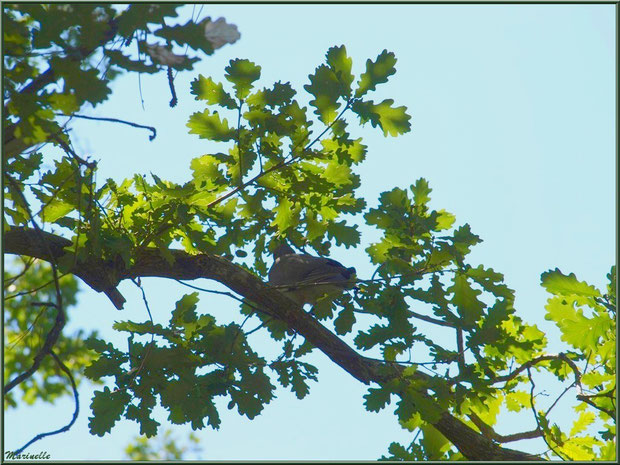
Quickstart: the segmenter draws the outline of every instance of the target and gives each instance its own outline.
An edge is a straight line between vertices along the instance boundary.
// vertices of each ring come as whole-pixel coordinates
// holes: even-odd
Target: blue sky
[[[423,176],[433,189],[431,207],[455,213],[458,224],[467,223],[485,241],[473,249],[469,263],[485,265],[505,274],[507,284],[516,290],[517,313],[549,334],[551,353],[562,349],[556,329],[544,319],[545,294],[540,285],[540,273],[557,267],[601,288],[615,258],[615,126],[615,5],[204,5],[200,16],[222,17],[238,26],[242,39],[206,58],[193,72],[179,74],[175,82],[180,105],[170,110],[170,97],[165,75],[141,76],[144,110],[141,105],[136,75],[117,79],[111,99],[88,114],[120,118],[157,127],[158,137],[149,143],[146,132],[107,123],[76,121],[72,137],[79,154],[99,160],[99,182],[111,177],[118,181],[139,172],[183,183],[188,177],[190,159],[212,151],[215,146],[188,134],[185,124],[190,114],[204,108],[189,95],[189,82],[200,73],[223,82],[224,66],[235,57],[251,59],[262,67],[261,85],[288,80],[299,92],[330,46],[345,44],[358,76],[367,58],[374,58],[385,48],[397,56],[397,74],[377,92],[376,99],[394,98],[398,105],[406,105],[412,117],[412,132],[398,138],[386,138],[371,126],[356,130],[368,146],[367,159],[358,171],[362,178],[360,193],[373,206],[379,194],[396,186],[405,188]],[[399,427],[391,406],[377,414],[364,411],[362,403],[366,388],[319,353],[308,360],[319,367],[319,383],[312,384],[310,396],[300,401],[285,390],[252,422],[221,405],[222,429],[198,431],[205,459],[373,460],[386,453],[391,440],[409,444],[411,435]],[[55,459],[122,459],[125,444],[139,432],[137,424],[123,420],[104,438],[89,435],[87,426],[93,387],[85,384],[81,390],[81,416],[70,432],[38,442],[28,451],[46,450]],[[125,311],[116,312],[104,296],[85,288],[67,331],[80,327],[95,328],[112,341],[126,345],[126,336],[110,330],[113,321],[146,319],[140,293],[125,282],[120,289],[128,300]],[[5,450],[17,448],[37,433],[58,428],[69,421],[73,407],[69,398],[52,406],[43,404],[11,410],[5,416]],[[174,304],[187,290],[177,284],[153,279],[143,280],[156,322],[166,322]],[[378,234],[360,224],[362,243],[354,249],[334,249],[333,257],[357,269],[359,277],[367,279],[372,271],[364,250]],[[199,307],[225,323],[240,320],[235,302],[204,294]],[[530,416],[507,418],[498,428],[500,435],[534,428]],[[541,443],[531,441],[510,445],[537,453],[545,449]],[[552,420],[562,423],[571,418],[568,400]],[[195,284],[214,289],[221,289],[206,280]],[[158,418],[164,427],[171,427],[161,410]],[[190,428],[174,427],[181,438]],[[258,332],[255,343],[269,347]]]

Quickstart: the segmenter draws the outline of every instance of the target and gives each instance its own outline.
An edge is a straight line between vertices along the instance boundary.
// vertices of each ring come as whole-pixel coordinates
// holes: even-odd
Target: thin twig
[[[155,334],[151,332],[151,340],[146,349],[144,356],[143,356],[139,367],[135,370],[131,370],[131,377],[129,381],[127,387],[132,383],[143,368],[150,354],[151,349],[154,344],[154,340]],[[133,279],[131,281],[141,290],[142,296],[151,323],[154,327],[154,323],[151,311],[147,300],[145,292],[142,286],[139,277],[137,280]]]
[[[559,401],[569,390],[573,388],[576,384],[577,383],[573,382],[567,387],[564,390],[555,400],[545,413],[546,418],[547,417],[552,409],[556,406]]]
[[[409,310],[408,313],[412,316],[418,319],[434,324],[447,327],[452,327],[454,329],[455,325],[449,322],[437,319],[431,317],[416,313],[416,312]]]
[[[464,349],[463,332],[461,328],[456,328],[457,352],[458,353],[457,358],[457,364],[459,368],[459,374],[464,375],[466,371],[465,367],[466,367],[464,356]]]
[[[492,380],[493,383],[505,381],[508,382],[522,372],[539,363],[544,361],[557,360],[561,360],[567,363],[574,373],[577,385],[580,386],[581,373],[575,363],[563,353],[558,354],[550,354],[537,357],[525,363],[510,373],[506,375],[498,377]]]
[[[22,262],[24,263],[24,269],[16,275],[12,277],[5,279],[3,284],[4,284],[5,289],[6,288],[12,284],[18,279],[26,273],[32,265],[36,262],[36,258],[31,257],[26,261],[21,257],[19,258],[22,258]]]
[[[478,428],[482,434],[488,438],[500,443],[512,442],[525,439],[531,439],[543,436],[543,432],[539,429],[518,433],[511,434],[506,436],[496,433],[492,427],[487,424],[473,412],[469,412],[468,416],[471,420]]]
[[[62,361],[58,357],[53,350],[50,350],[50,354],[54,359],[61,370],[66,374],[70,381],[73,393],[75,404],[75,409],[71,421],[65,426],[55,431],[39,434],[23,446],[13,452],[15,455],[19,455],[30,445],[35,442],[48,436],[59,434],[68,431],[76,421],[79,414],[79,397],[75,381],[70,371]]]
[[[212,290],[203,288],[193,285],[189,284],[177,279],[174,280],[179,283],[190,288],[201,291],[214,294],[227,296],[237,301],[246,305],[255,310],[268,315],[273,316],[268,312],[258,307],[244,299],[240,298],[229,292]]]
[[[17,297],[34,293],[50,285],[50,284],[54,283],[54,279],[52,279],[38,287],[27,291],[22,291],[18,293],[14,294],[4,297],[5,302],[6,301]],[[69,274],[70,273],[64,273],[59,276],[59,278],[61,278]]]
[[[264,327],[269,322],[273,320],[273,319],[274,318],[270,317],[263,322],[255,328],[245,333],[246,338],[253,333]]]
[[[535,394],[534,396],[535,385],[534,381],[532,377],[530,365],[526,369],[527,375],[531,385],[530,394],[530,403],[532,412],[537,425],[537,429],[543,431],[542,437],[545,442],[551,451],[552,451],[559,457],[563,460],[566,460],[562,455],[557,452],[553,446],[548,441],[540,422],[540,420],[534,404]]]
[[[172,97],[169,103],[170,108],[171,107],[175,107],[177,105],[178,101],[174,84],[174,78],[172,72],[172,68],[169,66],[167,69],[167,74],[169,87],[172,95]]]
[[[72,117],[84,119],[89,120],[110,122],[122,124],[137,128],[150,130],[152,134],[149,136],[149,140],[152,141],[156,138],[157,133],[155,128],[150,126],[134,123],[130,121],[115,118],[99,117],[94,117],[83,115],[75,114],[67,115],[63,113],[55,113],[55,115],[68,117]]]
[[[244,101],[240,99],[238,111],[237,132],[237,143],[239,162],[239,186],[242,186],[243,182],[243,162],[242,158],[243,156],[242,152],[242,148],[240,136],[241,122],[242,108]]]
[[[24,339],[27,335],[31,333],[34,327],[38,320],[44,312],[45,308],[45,307],[40,310],[35,318],[31,324],[13,341],[9,343],[8,348],[11,349],[19,342]]]

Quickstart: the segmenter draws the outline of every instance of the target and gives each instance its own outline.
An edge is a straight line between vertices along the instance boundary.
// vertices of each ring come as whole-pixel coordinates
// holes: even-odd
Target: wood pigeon
[[[314,304],[317,300],[325,295],[335,298],[347,289],[355,288],[355,275],[356,271],[354,267],[347,268],[337,261],[327,258],[314,256],[307,254],[297,254],[288,244],[283,244],[274,249],[274,262],[268,274],[270,284],[276,286],[290,298],[302,306],[307,303]]]

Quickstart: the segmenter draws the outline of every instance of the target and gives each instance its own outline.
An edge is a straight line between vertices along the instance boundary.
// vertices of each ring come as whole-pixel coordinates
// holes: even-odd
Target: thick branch
[[[28,228],[12,228],[4,234],[4,252],[41,259],[50,262],[59,260],[64,255],[72,252],[64,249],[73,246],[72,242],[62,237],[49,233]],[[108,296],[117,309],[122,309],[125,299],[116,288],[119,280],[114,279],[115,267],[113,263],[100,260],[96,258],[92,258],[84,262],[78,262],[74,268],[69,271],[81,279],[90,287],[98,292],[103,292]],[[41,242],[40,237],[45,238],[45,243]]]
[[[355,378],[365,384],[386,382],[392,379],[401,377],[404,368],[395,364],[388,364],[369,359],[360,355],[337,336],[319,323],[315,318],[303,311],[284,295],[244,269],[221,257],[205,255],[190,255],[180,250],[169,250],[175,259],[171,266],[157,249],[140,250],[135,263],[130,269],[111,268],[109,263],[98,262],[93,258],[89,263],[78,263],[73,272],[100,293],[105,282],[109,286],[121,280],[142,277],[159,277],[182,280],[205,278],[217,281],[256,304],[283,321]],[[539,457],[515,450],[503,448],[474,430],[446,411],[434,425],[468,460],[540,460]],[[47,259],[44,245],[33,243],[32,231],[24,228],[14,228],[5,233],[5,252]],[[63,249],[70,241],[46,232],[49,249],[59,258],[66,253]],[[416,371],[417,379],[427,379],[428,375]],[[105,276],[105,270],[110,270],[114,275]]]

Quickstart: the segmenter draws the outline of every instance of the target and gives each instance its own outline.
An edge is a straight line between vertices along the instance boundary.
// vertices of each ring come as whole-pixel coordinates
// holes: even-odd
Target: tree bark
[[[142,277],[157,277],[187,280],[206,278],[220,282],[230,289],[286,323],[288,327],[296,331],[357,380],[367,385],[373,382],[380,384],[401,376],[404,369],[401,365],[384,363],[369,359],[359,354],[310,315],[302,311],[293,301],[246,270],[221,257],[203,254],[191,255],[181,250],[173,249],[169,250],[175,259],[171,265],[156,248],[143,250],[139,253],[134,265],[126,270],[121,262],[111,263],[92,257],[85,262],[78,262],[70,271],[96,291],[107,293],[117,308],[122,308],[123,299],[115,288],[121,280]],[[469,460],[499,460],[520,461],[542,460],[538,457],[521,451],[504,448],[479,433],[445,410],[434,426]],[[28,228],[12,228],[4,234],[4,245],[5,253],[24,255],[48,261],[58,260],[66,254],[72,254],[70,241],[62,237]],[[421,380],[431,378],[424,373],[416,372],[414,376]]]

